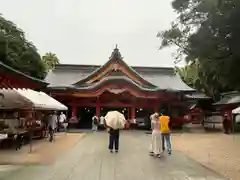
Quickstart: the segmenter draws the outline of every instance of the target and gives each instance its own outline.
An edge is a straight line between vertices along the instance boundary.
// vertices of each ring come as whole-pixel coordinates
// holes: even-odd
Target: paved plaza
[[[204,132],[200,133],[179,133],[173,134],[173,139],[174,149],[182,152],[207,167],[217,172],[218,172],[232,180],[239,180],[240,174],[240,159],[239,155],[240,143],[240,134],[235,134],[227,135],[223,133],[211,133]]]
[[[48,139],[34,140],[33,142],[32,149],[31,153],[29,153],[30,149],[30,145],[24,145],[21,149],[17,151],[14,149],[4,149],[6,150],[1,149],[0,154],[0,164],[3,165],[19,165],[40,164],[50,164],[62,154],[70,150],[79,141],[83,138],[85,134],[83,133],[71,133],[67,134],[63,133],[57,133],[55,137],[55,139],[54,143],[49,143]]]
[[[117,154],[110,154],[107,149],[107,143],[108,137],[106,132],[89,133],[70,150],[59,157],[54,163],[47,165],[29,165],[16,167],[2,172],[0,170],[0,179],[3,180],[147,180],[209,180],[223,180],[223,178],[212,171],[200,165],[180,152],[173,152],[173,156],[167,156],[159,159],[151,157],[147,154],[150,140],[150,136],[142,132],[129,131],[121,133],[120,146],[120,152]]]

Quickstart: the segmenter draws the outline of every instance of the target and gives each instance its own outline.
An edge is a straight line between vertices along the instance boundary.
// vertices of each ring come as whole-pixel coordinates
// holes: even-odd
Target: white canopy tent
[[[236,123],[240,123],[240,107],[239,107],[237,108],[236,108],[232,110],[232,114],[236,115],[235,120]]]
[[[1,95],[2,93],[3,97],[0,101],[0,109],[29,109],[29,108],[45,110],[65,110],[69,109],[67,107],[45,93],[43,92],[39,92],[29,89],[0,89],[0,93]]]
[[[236,108],[232,110],[232,114],[240,114],[240,107]]]

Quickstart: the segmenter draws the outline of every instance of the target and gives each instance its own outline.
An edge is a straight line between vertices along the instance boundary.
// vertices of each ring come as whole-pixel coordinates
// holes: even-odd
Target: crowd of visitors
[[[159,113],[155,113],[150,116],[152,133],[150,149],[150,155],[153,155],[157,157],[161,157],[164,153],[165,149],[170,156],[172,152],[171,142],[170,121],[170,117],[165,115],[162,112],[159,116]],[[92,131],[98,131],[98,128],[102,125],[106,128],[108,133],[109,133],[109,143],[108,148],[111,153],[113,152],[113,148],[117,153],[119,149],[119,146],[120,129],[114,129],[106,125],[104,117],[102,115],[99,119],[97,115],[92,116]]]

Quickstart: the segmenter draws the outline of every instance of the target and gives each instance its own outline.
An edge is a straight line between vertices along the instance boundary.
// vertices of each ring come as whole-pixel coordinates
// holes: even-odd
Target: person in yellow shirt
[[[168,153],[170,156],[172,152],[171,143],[171,135],[169,125],[170,121],[170,117],[166,115],[161,114],[160,118],[159,116],[160,124],[160,130],[162,137],[162,147],[164,152],[165,148],[165,144],[166,144]]]

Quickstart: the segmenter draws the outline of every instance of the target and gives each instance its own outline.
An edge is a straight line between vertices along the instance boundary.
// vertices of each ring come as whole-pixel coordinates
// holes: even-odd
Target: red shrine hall
[[[181,79],[179,75],[175,73],[174,68],[144,67],[129,66],[123,59],[118,48],[115,48],[112,53],[108,61],[103,66],[91,65],[75,65],[63,64],[57,65],[55,69],[49,72],[45,80],[50,84],[47,89],[52,96],[69,107],[69,116],[78,121],[79,127],[86,128],[91,127],[91,123],[92,116],[96,114],[98,117],[105,116],[106,112],[113,109],[121,111],[128,120],[132,121],[137,118],[149,118],[149,115],[154,112],[158,112],[162,109],[171,114],[172,117],[183,117],[185,108],[187,107],[182,99],[184,93],[190,93],[195,91],[195,90],[187,86]]]

